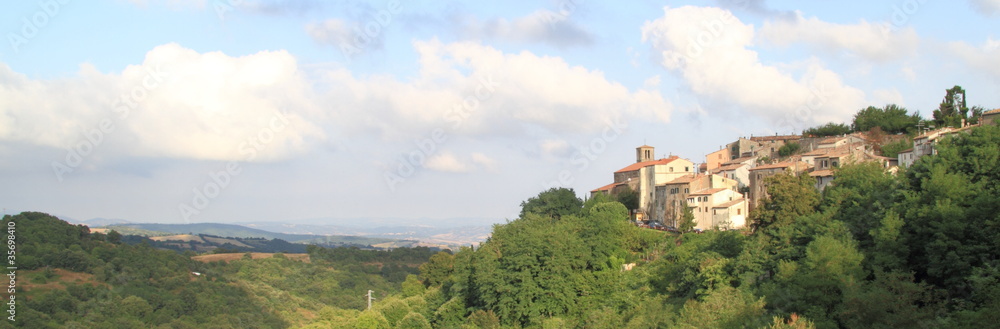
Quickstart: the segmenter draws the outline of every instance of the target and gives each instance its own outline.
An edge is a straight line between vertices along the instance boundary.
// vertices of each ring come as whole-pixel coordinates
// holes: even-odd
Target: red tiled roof
[[[783,168],[787,168],[795,165],[795,163],[791,162],[783,162],[779,163],[760,166],[753,168],[749,169],[752,171],[770,169]]]
[[[716,169],[720,172],[723,171],[734,170],[738,169],[744,166],[748,166],[747,164],[741,163],[736,163],[738,164],[734,164],[724,165]]]
[[[616,173],[624,172],[635,171],[647,166],[660,165],[664,165],[668,164],[673,161],[680,158],[677,156],[672,156],[672,157],[656,160],[646,161],[632,164],[615,172]]]
[[[816,149],[812,151],[802,154],[802,156],[814,156],[825,155],[835,150],[836,149],[830,148],[823,148],[819,149]]]
[[[801,136],[797,135],[783,135],[781,136],[765,136],[751,137],[750,140],[753,141],[766,141],[787,140],[796,140],[801,139]]]
[[[833,144],[838,142],[844,139],[844,137],[829,137],[831,138],[827,138],[819,142],[819,144]]]
[[[739,157],[741,158],[733,159],[722,164],[724,165],[741,163],[752,160],[756,157]]]
[[[1000,114],[1000,108],[996,109],[984,112],[982,115],[989,115],[996,114]]]
[[[621,183],[613,183],[609,184],[593,190],[590,192],[607,191],[608,191],[612,189],[616,186],[620,184]]]
[[[688,195],[711,195],[728,189],[724,188],[715,188],[713,189],[707,189],[691,193]]]
[[[833,171],[831,170],[819,170],[809,173],[810,176],[815,177],[826,177],[833,176]]]
[[[684,175],[662,185],[678,184],[689,183],[699,178],[705,176],[703,175]]]
[[[745,202],[745,199],[741,198],[737,199],[713,206],[712,208],[728,208],[743,202]]]

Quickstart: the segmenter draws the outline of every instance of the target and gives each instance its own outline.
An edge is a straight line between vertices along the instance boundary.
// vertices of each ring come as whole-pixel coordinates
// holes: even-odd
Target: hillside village
[[[793,175],[808,175],[815,179],[815,187],[821,191],[832,183],[838,166],[862,162],[876,162],[892,173],[911,165],[920,157],[936,153],[935,145],[948,136],[969,131],[983,125],[993,125],[1000,121],[1000,108],[982,113],[977,123],[971,124],[962,121],[960,127],[926,128],[910,140],[908,136],[901,134],[887,137],[907,140],[913,147],[899,152],[896,157],[883,157],[871,132],[862,132],[826,137],[787,135],[741,137],[716,151],[707,154],[703,162],[697,164],[691,160],[673,156],[656,160],[654,147],[647,145],[636,147],[636,162],[614,172],[612,183],[590,191],[592,197],[598,194],[616,196],[627,191],[636,191],[639,200],[637,209],[631,209],[633,219],[639,223],[664,225],[669,229],[679,228],[685,206],[690,208],[694,218],[694,229],[699,230],[717,229],[722,230],[739,229],[748,225],[748,215],[767,194],[767,178],[780,173],[789,173]],[[793,154],[782,156],[779,151],[784,147],[793,150]]]

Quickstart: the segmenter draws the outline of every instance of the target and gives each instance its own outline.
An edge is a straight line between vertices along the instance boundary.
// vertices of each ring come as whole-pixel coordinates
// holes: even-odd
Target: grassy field
[[[235,260],[242,259],[245,253],[222,253],[218,254],[212,254],[196,256],[192,257],[193,260],[200,261],[205,263],[219,261],[229,262]],[[310,258],[308,254],[283,254],[286,258],[307,263],[311,262]],[[254,259],[260,259],[273,257],[276,253],[250,253],[253,260]]]

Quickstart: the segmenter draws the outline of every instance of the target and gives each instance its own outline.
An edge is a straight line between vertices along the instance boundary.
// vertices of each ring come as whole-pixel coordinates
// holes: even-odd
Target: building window
[[[689,171],[689,167],[685,167],[685,172],[688,172]]]
[[[741,209],[737,209],[737,215],[741,215]]]
[[[689,193],[689,188],[685,188],[684,192],[685,194]]]
[[[674,168],[673,167],[669,167],[669,172],[674,172]]]

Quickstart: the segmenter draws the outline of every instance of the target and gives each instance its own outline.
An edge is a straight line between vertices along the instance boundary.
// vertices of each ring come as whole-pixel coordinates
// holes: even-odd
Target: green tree
[[[821,137],[838,136],[847,134],[851,132],[851,128],[847,125],[842,123],[835,123],[831,122],[821,126],[814,127],[804,130],[802,134],[809,137]]]
[[[629,210],[635,210],[639,208],[639,200],[640,198],[638,192],[632,189],[630,186],[626,185],[616,196],[616,200],[621,203]]]
[[[703,300],[689,300],[685,303],[675,328],[756,328],[767,323],[766,311],[764,309],[765,303],[763,298],[758,298],[748,291],[726,286],[709,293]]]
[[[419,279],[417,275],[408,274],[405,280],[402,284],[402,292],[404,297],[409,297],[422,295],[425,290],[425,286]]]
[[[900,183],[894,175],[887,172],[880,164],[873,162],[862,162],[864,163],[850,164],[837,168],[833,183],[824,192],[823,204],[821,208],[832,214],[832,219],[840,221],[846,224],[854,239],[858,241],[860,249],[867,252],[878,252],[871,232],[880,227],[885,216],[900,196],[898,194]]]
[[[885,144],[880,147],[881,155],[886,157],[893,158],[897,158],[898,154],[903,151],[909,149],[913,147],[912,141],[909,139],[901,139],[894,142],[890,142]]]
[[[530,198],[521,203],[522,210],[519,217],[523,217],[529,213],[533,213],[557,219],[567,215],[574,215],[579,213],[583,205],[583,201],[577,197],[573,189],[561,188],[553,188],[542,192],[538,196]]]
[[[905,108],[893,104],[889,104],[881,108],[870,106],[857,112],[854,117],[852,126],[854,132],[867,132],[878,126],[883,131],[890,134],[905,133],[913,131],[921,119],[917,113],[910,114]]]
[[[952,126],[953,127],[959,127],[962,119],[968,119],[969,109],[966,100],[966,91],[960,86],[957,85],[949,89],[946,89],[946,94],[939,106],[933,113],[933,118],[938,127]]]
[[[697,224],[695,221],[695,217],[693,213],[692,208],[687,206],[682,206],[682,214],[678,224],[677,228],[679,232],[684,233],[689,232],[693,230]]]
[[[397,329],[432,329],[431,325],[425,317],[419,313],[411,312],[399,321],[396,326]]]
[[[984,126],[972,130],[970,134],[959,134],[941,141],[935,146],[939,154],[922,158],[905,172],[904,199],[899,206],[899,213],[904,223],[902,240],[907,241],[909,253],[908,262],[918,281],[926,281],[949,292],[951,298],[965,299],[972,295],[972,287],[967,279],[976,269],[995,262],[997,246],[996,241],[1000,241],[1000,227],[994,223],[1000,222],[1000,183],[1000,147],[1000,126]]]
[[[796,153],[801,149],[800,143],[790,142],[779,148],[778,152],[780,157],[787,157],[792,155]]]
[[[767,197],[763,198],[758,206],[750,213],[751,227],[756,232],[767,228],[773,225],[783,225],[790,224],[797,218],[814,212],[820,201],[820,196],[814,185],[815,181],[807,175],[794,176],[789,173],[781,173],[765,179]]]
[[[442,251],[430,257],[430,259],[419,267],[420,273],[419,278],[428,286],[439,286],[446,281],[454,270],[454,256],[447,252]]]
[[[112,230],[110,231],[109,231],[106,237],[107,241],[110,243],[115,244],[119,244],[121,243],[122,235],[118,232],[116,230]]]
[[[381,314],[375,311],[370,310],[361,313],[355,320],[355,329],[388,329],[392,328],[386,318]]]

